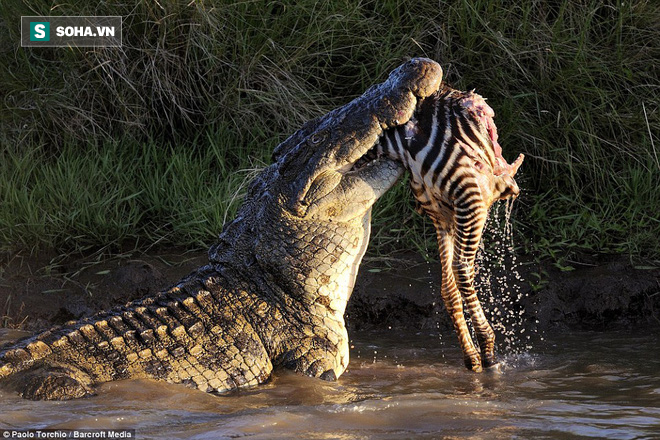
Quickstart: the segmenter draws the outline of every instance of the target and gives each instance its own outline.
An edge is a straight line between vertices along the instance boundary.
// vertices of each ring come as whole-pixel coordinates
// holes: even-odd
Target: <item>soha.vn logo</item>
[[[21,16],[21,47],[67,47],[71,46],[84,47],[122,47],[122,16]]]
[[[59,37],[115,37],[115,26],[57,26],[54,33]],[[30,22],[30,41],[50,41],[50,22]]]

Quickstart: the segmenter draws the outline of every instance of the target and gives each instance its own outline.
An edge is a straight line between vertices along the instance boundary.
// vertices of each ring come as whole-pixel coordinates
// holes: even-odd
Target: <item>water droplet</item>
[[[476,264],[478,269],[476,273],[475,287],[484,306],[485,311],[494,330],[501,333],[502,337],[498,339],[498,350],[503,354],[520,354],[529,349],[530,332],[537,335],[536,327],[528,328],[529,323],[525,319],[525,310],[522,304],[527,295],[521,290],[523,279],[520,273],[520,264],[515,254],[513,227],[511,219],[514,204],[511,199],[505,204],[497,204],[491,207],[484,232],[484,237],[479,247]],[[533,320],[532,323],[537,324],[539,320]]]

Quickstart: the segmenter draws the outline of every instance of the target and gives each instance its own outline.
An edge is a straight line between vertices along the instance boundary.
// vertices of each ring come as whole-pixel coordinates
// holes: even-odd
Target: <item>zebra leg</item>
[[[455,250],[453,258],[453,271],[457,280],[457,284],[475,330],[481,353],[483,367],[487,368],[496,364],[494,349],[495,335],[485,315],[474,286],[476,255],[487,217],[487,210],[485,206],[477,206],[473,203],[468,207],[456,209],[456,221]]]
[[[454,240],[452,234],[440,226],[436,225],[436,229],[438,240],[442,271],[442,280],[441,293],[444,304],[451,318],[458,336],[461,348],[463,352],[465,364],[467,368],[478,373],[482,370],[482,366],[480,356],[475,347],[468,328],[463,311],[463,303],[461,295],[457,287],[452,267],[454,248]]]

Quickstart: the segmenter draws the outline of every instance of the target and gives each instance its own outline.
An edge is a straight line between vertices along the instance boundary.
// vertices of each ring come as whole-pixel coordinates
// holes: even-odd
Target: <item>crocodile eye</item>
[[[315,145],[320,143],[325,140],[327,136],[327,132],[323,131],[321,131],[313,134],[310,139],[310,142]]]

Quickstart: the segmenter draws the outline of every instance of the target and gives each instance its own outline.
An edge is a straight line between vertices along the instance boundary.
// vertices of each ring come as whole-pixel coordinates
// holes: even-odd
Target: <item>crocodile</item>
[[[309,122],[275,148],[272,163],[253,180],[234,220],[225,225],[217,241],[208,251],[208,263],[161,292],[27,338],[0,349],[0,382],[27,399],[63,400],[93,395],[98,385],[115,380],[147,378],[185,384],[203,391],[220,393],[267,382],[274,368],[282,367],[312,377],[335,381],[346,369],[349,361],[349,341],[343,315],[369,238],[372,206],[405,172],[401,164],[383,156],[361,162],[385,130],[408,123],[418,103],[438,90],[442,81],[442,68],[432,60],[416,57],[393,70],[385,82],[373,86],[351,102]]]

